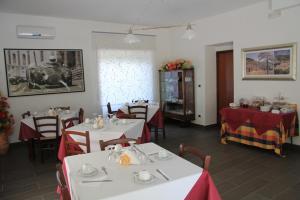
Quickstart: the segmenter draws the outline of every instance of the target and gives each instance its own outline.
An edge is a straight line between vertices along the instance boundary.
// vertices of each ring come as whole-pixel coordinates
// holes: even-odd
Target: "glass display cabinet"
[[[181,70],[163,71],[159,70],[160,78],[160,103],[164,109],[164,113],[165,117],[174,119],[182,121],[185,123],[189,123],[190,121],[195,120],[195,107],[194,84],[194,69],[183,69]]]

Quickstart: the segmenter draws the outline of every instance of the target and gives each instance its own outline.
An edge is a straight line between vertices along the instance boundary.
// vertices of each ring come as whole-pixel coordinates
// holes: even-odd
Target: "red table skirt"
[[[201,175],[191,190],[186,197],[185,200],[221,200],[221,198],[217,189],[211,177],[210,176],[208,171],[204,170],[203,171]]]
[[[257,134],[261,135],[262,134],[269,130],[278,130],[280,126],[281,122],[282,124],[285,132],[290,129],[294,124],[293,125],[293,121],[295,118],[296,114],[295,112],[291,113],[282,114],[274,114],[270,112],[262,112],[257,110],[240,108],[238,109],[224,108],[220,111],[222,118],[222,122],[227,122],[231,129],[235,130],[239,127],[245,124],[251,124],[251,126],[255,127]]]

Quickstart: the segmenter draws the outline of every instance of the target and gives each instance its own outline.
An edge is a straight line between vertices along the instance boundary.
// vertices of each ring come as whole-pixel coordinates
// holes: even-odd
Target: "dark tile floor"
[[[168,124],[166,129],[167,133],[167,140],[162,140],[161,136],[158,144],[176,153],[180,143],[184,143],[196,146],[200,148],[207,153],[212,154],[212,160],[210,172],[221,195],[224,200],[281,200],[300,200],[300,148],[295,146],[289,145],[286,146],[287,158],[282,158],[278,157],[271,151],[263,150],[256,148],[233,143],[226,145],[219,144],[219,130],[215,127],[203,128],[205,127],[194,127],[182,128],[176,125]],[[28,162],[26,145],[19,144],[11,146],[9,153],[5,156],[0,157],[0,200],[22,199],[39,200],[57,199],[55,192],[56,187],[55,170],[55,159],[49,157],[43,165],[38,162]],[[199,165],[199,161],[190,156],[187,159]]]

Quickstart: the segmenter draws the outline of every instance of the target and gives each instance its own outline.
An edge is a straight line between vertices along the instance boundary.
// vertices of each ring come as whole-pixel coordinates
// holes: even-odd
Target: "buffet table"
[[[162,160],[156,158],[154,153],[165,149],[153,143],[147,143],[135,146],[150,157],[154,161],[138,165],[123,166],[116,162],[108,160],[109,151],[104,151],[67,157],[64,159],[63,170],[71,197],[74,200],[84,199],[95,200],[105,199],[113,200],[117,199],[128,200],[140,199],[151,200],[155,199],[190,200],[221,200],[218,192],[208,172],[178,156],[170,152],[170,158]],[[82,165],[87,163],[98,169],[103,175],[102,179],[98,174],[94,177],[80,177],[78,173]],[[152,181],[146,182],[141,182],[135,179],[135,174],[141,170],[146,170],[156,178]],[[84,183],[84,181],[93,180],[102,180],[107,178],[110,182],[96,182]],[[103,168],[107,170],[103,173]]]
[[[287,113],[274,114],[270,112],[262,112],[258,110],[253,109],[241,108],[224,108],[220,111],[222,120],[221,129],[221,143],[226,144],[228,140],[262,148],[272,150],[277,154],[282,156],[283,152],[282,147],[289,137],[293,137],[298,135],[295,130],[296,114],[295,112]]]

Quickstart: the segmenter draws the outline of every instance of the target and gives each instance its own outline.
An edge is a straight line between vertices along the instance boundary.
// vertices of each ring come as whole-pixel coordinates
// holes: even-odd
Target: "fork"
[[[108,175],[106,168],[103,166],[101,168],[105,174],[106,175]]]

